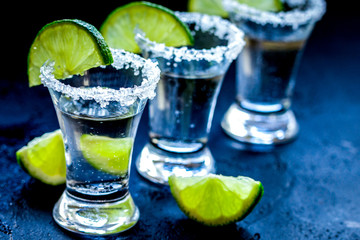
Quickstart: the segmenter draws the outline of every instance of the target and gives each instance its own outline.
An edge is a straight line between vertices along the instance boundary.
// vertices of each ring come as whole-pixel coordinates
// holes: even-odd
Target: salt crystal
[[[231,13],[234,13],[234,17],[237,22],[243,19],[247,19],[262,25],[268,24],[272,24],[274,26],[290,26],[294,29],[296,29],[300,26],[308,23],[311,21],[315,22],[321,19],[326,9],[326,2],[323,0],[307,0],[307,6],[304,10],[296,8],[292,10],[284,12],[276,12],[262,11],[249,6],[245,4],[238,3],[237,1],[231,0],[223,0],[223,6],[225,10]]]
[[[157,63],[150,60],[147,60],[135,54],[130,53],[123,50],[111,49],[114,60],[113,67],[119,70],[129,68],[133,69],[134,75],[142,74],[142,80],[140,86],[135,86],[132,88],[122,88],[118,89],[104,88],[100,86],[88,88],[78,88],[67,85],[55,78],[53,73],[55,64],[53,61],[47,60],[40,69],[40,77],[43,84],[47,87],[55,91],[63,94],[76,100],[80,99],[87,100],[93,100],[100,104],[101,107],[105,107],[112,101],[118,102],[124,107],[133,105],[136,99],[153,99],[155,95],[155,89],[160,77],[160,70],[157,65]]]
[[[185,24],[195,24],[194,29],[197,31],[208,32],[227,42],[227,44],[223,46],[219,46],[208,49],[194,49],[186,47],[177,48],[164,46],[166,44],[153,42],[146,38],[145,34],[141,31],[135,30],[135,39],[141,48],[146,51],[152,53],[152,57],[155,58],[160,57],[168,60],[172,60],[175,62],[190,61],[197,61],[204,60],[209,61],[222,62],[225,58],[230,62],[235,59],[241,51],[245,43],[243,39],[244,33],[231,23],[217,16],[213,16],[197,13],[175,12],[175,13]],[[166,64],[169,65],[168,61]]]

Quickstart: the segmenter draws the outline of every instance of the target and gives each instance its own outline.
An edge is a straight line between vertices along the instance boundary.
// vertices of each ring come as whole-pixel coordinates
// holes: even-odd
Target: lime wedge
[[[134,31],[136,27],[146,34],[146,37],[153,41],[160,43],[164,43],[167,46],[177,47],[181,46],[192,45],[194,41],[189,29],[172,11],[162,6],[147,2],[133,2],[118,8],[111,12],[100,28],[100,30],[110,47],[118,49],[123,49],[135,53],[140,53],[141,51],[134,38]]]
[[[188,217],[205,225],[212,226],[219,226],[224,225],[241,220],[248,215],[260,200],[263,194],[263,188],[261,183],[250,178],[241,176],[237,177],[230,177],[211,174],[203,177],[182,177],[170,176],[168,180],[172,194],[180,208]]]
[[[212,15],[218,15],[225,18],[228,17],[228,13],[223,9],[222,0],[189,0],[188,5],[188,11],[193,12],[198,12],[207,14]],[[282,0],[235,0],[240,3],[245,4],[249,6],[263,11],[267,11],[278,12],[283,10],[283,5],[281,1]]]
[[[59,185],[65,183],[66,177],[66,166],[64,146],[61,131],[57,130],[51,133],[47,133],[30,141],[27,146],[22,147],[21,149],[16,152],[16,157],[19,165],[31,176],[39,180],[44,183],[52,185]]]
[[[222,4],[222,0],[189,0],[188,3],[188,11],[191,12],[198,12],[211,15],[216,15],[220,16],[224,18],[228,17],[228,13],[224,10]]]
[[[129,165],[130,156],[132,151],[133,139],[131,138],[112,138],[104,136],[100,136],[84,134],[80,138],[80,148],[85,159],[95,168],[104,172],[114,175],[122,175],[127,173]]]
[[[240,3],[245,4],[251,7],[255,8],[259,10],[265,11],[278,12],[283,10],[283,4],[281,0],[236,0]]]
[[[43,27],[39,32],[31,46],[28,57],[28,66],[29,86],[35,86],[41,84],[40,76],[40,67],[49,59],[55,62],[55,69],[54,74],[56,79],[62,79],[77,74],[81,74],[88,69],[103,65],[111,64],[113,60],[110,50],[100,32],[93,26],[80,20],[74,20],[66,19],[52,22]]]

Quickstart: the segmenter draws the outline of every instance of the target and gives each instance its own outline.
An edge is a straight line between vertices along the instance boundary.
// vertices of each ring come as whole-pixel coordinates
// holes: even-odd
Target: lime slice
[[[64,146],[61,131],[57,129],[56,131],[42,135],[42,136],[34,139],[28,143],[28,145],[23,147],[19,150],[16,153],[17,160],[20,166],[31,176],[39,180],[44,183],[52,185],[57,185],[65,183],[66,177],[66,166]]]
[[[123,49],[135,53],[140,53],[141,51],[134,38],[134,31],[136,27],[146,34],[146,37],[153,41],[160,43],[164,43],[167,46],[177,47],[181,46],[192,45],[194,41],[189,29],[172,11],[162,6],[147,2],[133,2],[116,9],[111,13],[109,15],[102,25],[100,30],[110,47],[118,49]]]
[[[100,136],[84,134],[80,138],[80,148],[85,159],[95,168],[104,172],[114,175],[122,175],[127,173],[128,171],[130,156],[132,151],[133,139],[131,138],[112,138],[104,136]]]
[[[213,15],[218,15],[225,18],[228,17],[228,13],[223,9],[222,0],[189,0],[188,5],[188,10],[191,12],[198,12]],[[267,11],[278,12],[283,10],[283,5],[281,1],[282,0],[237,0],[238,2],[263,11]]]
[[[31,46],[28,58],[28,67],[29,85],[33,86],[41,84],[40,76],[40,67],[49,59],[55,62],[55,69],[54,74],[56,79],[62,79],[77,74],[81,74],[88,69],[103,65],[111,64],[113,60],[110,50],[100,32],[93,26],[80,20],[74,20],[66,19],[52,22],[43,27],[39,32]]]
[[[283,10],[283,5],[281,0],[236,0],[240,3],[245,4],[251,7],[255,8],[259,10],[265,11],[278,12]]]
[[[188,11],[191,12],[198,12],[211,15],[216,15],[220,16],[224,18],[228,17],[228,13],[224,10],[222,4],[222,0],[189,0],[188,3]]]
[[[260,200],[263,194],[263,188],[261,183],[250,178],[241,176],[237,177],[230,177],[212,174],[204,177],[182,177],[170,176],[168,180],[172,194],[174,197],[180,208],[189,218],[209,226],[217,226],[224,225],[241,220],[248,215]]]

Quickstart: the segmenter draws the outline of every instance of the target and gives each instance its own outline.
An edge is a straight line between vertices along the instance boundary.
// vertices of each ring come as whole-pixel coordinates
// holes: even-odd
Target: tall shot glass
[[[70,231],[77,233],[95,235],[104,235],[115,234],[126,230],[134,225],[138,221],[139,212],[129,192],[129,171],[134,139],[144,106],[148,99],[154,98],[156,85],[160,77],[160,71],[156,64],[139,56],[118,50],[113,50],[114,63],[110,66],[100,67],[88,70],[83,76],[76,76],[60,81],[54,78],[53,71],[53,64],[47,62],[41,69],[41,78],[43,83],[49,90],[57,115],[63,136],[65,148],[67,170],[66,175],[66,189],[53,210],[53,217],[60,226]]]
[[[305,43],[312,31],[316,22],[321,18],[325,11],[325,2],[321,0],[290,0],[283,2],[290,10],[278,13],[261,11],[232,0],[223,0],[224,7],[229,13],[231,21],[244,31],[247,44],[237,60],[237,90],[236,103],[232,104],[224,116],[221,126],[227,134],[237,140],[244,143],[264,145],[274,145],[288,142],[297,136],[299,129],[298,124],[291,108],[291,98],[295,82],[295,78]]]
[[[143,149],[136,161],[136,166],[139,173],[149,180],[157,183],[166,184],[169,176],[173,174],[180,176],[201,176],[215,171],[213,158],[209,150],[206,146],[214,112],[215,106],[224,75],[232,61],[238,56],[244,45],[243,34],[236,26],[227,21],[215,16],[202,15],[197,13],[182,13],[176,12],[177,16],[190,27],[196,43],[193,48],[188,47],[176,48],[170,47],[150,41],[140,33],[136,34],[136,39],[145,57],[156,60],[161,70],[161,76],[155,98],[149,103],[150,133],[149,131],[150,141]]]

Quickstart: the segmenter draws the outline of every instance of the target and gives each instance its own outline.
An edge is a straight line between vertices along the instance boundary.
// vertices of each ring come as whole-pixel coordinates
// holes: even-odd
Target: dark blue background
[[[141,178],[132,166],[130,190],[141,213],[140,221],[133,229],[121,235],[118,239],[322,239],[360,239],[360,189],[358,185],[360,178],[360,38],[360,15],[353,1],[328,1],[328,10],[322,21],[318,23],[306,47],[298,74],[293,103],[293,108],[302,130],[296,142],[262,153],[243,152],[243,146],[227,137],[222,131],[219,124],[223,115],[234,99],[234,64],[228,71],[217,104],[209,145],[217,162],[218,173],[235,176],[240,175],[249,176],[263,183],[265,191],[263,198],[257,207],[245,220],[229,226],[216,228],[204,227],[188,219],[178,208],[167,187],[154,185]],[[127,1],[73,2],[68,1],[54,2],[12,2],[2,8],[1,40],[2,44],[2,63],[0,79],[0,239],[73,239],[77,237],[60,229],[51,218],[52,207],[63,191],[63,187],[48,187],[30,178],[16,163],[15,151],[35,137],[59,127],[47,89],[41,86],[32,88],[27,87],[26,64],[27,53],[32,41],[42,26],[54,20],[66,18],[79,18],[99,27],[110,12]],[[147,141],[147,111],[144,112],[139,128],[134,151],[135,158]],[[186,2],[169,3],[164,1],[156,1],[175,10],[186,10]]]

